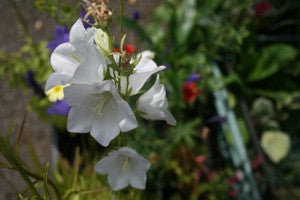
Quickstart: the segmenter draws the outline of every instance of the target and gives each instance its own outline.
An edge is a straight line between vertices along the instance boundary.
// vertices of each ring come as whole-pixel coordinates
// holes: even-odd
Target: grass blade
[[[31,190],[32,194],[37,197],[37,199],[43,200],[42,199],[42,198],[39,194],[34,185],[27,174],[26,173],[25,169],[22,166],[22,162],[14,151],[13,149],[1,135],[0,137],[0,150],[1,152],[7,160],[12,166],[12,167],[16,169]]]
[[[27,144],[27,148],[29,152],[34,165],[38,173],[42,175],[43,173],[43,168],[41,163],[36,152],[35,148],[34,148],[30,134],[27,130],[25,135],[27,143],[25,144]]]
[[[29,108],[26,108],[24,117],[23,118],[22,122],[18,136],[16,146],[16,150],[15,150],[17,155],[19,155],[20,145],[21,139],[25,128],[26,120],[27,116],[29,112]]]

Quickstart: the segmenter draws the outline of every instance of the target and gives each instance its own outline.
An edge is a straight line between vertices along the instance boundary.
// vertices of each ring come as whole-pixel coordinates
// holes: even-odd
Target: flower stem
[[[50,179],[48,178],[47,182],[53,189],[56,194],[56,196],[59,198],[57,199],[61,199],[61,195],[59,190],[56,186],[54,182]],[[37,180],[42,181],[43,181],[43,177],[32,172],[25,168],[23,168],[28,176],[29,176]],[[13,165],[2,163],[0,161],[0,167],[1,167],[11,170],[15,170],[17,169],[12,166]]]

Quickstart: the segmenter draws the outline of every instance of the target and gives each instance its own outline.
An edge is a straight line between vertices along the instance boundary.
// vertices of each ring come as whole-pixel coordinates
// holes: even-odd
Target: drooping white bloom
[[[94,168],[97,172],[104,175],[107,174],[108,176],[108,180],[109,184],[113,190],[118,190],[122,189],[126,187],[130,184],[132,187],[140,189],[145,189],[146,182],[147,176],[146,178],[146,173],[151,165],[150,161],[142,157],[133,149],[127,147],[123,147],[118,150],[115,150],[109,153],[107,157],[105,157],[98,162]]]
[[[93,137],[103,146],[108,146],[111,140],[115,138],[121,131],[126,132],[136,128],[137,126],[137,121],[129,105],[120,96],[114,83],[109,80],[107,80],[100,83],[88,84],[76,84],[69,86],[64,89],[65,94],[65,98],[68,103],[72,107],[68,115],[67,130],[71,132],[80,133],[85,133],[90,132]]]
[[[147,58],[152,59],[155,57],[155,53],[149,50],[145,50],[145,51],[140,52],[142,53],[137,54],[137,58],[140,56]]]
[[[151,75],[157,72],[166,68],[165,66],[157,66],[157,65],[153,60],[143,56],[142,57],[140,61],[134,69],[134,73],[129,76],[129,87],[127,88],[132,88],[131,91],[131,95],[133,95],[137,94],[149,78]],[[126,77],[122,77],[121,80],[121,91],[124,95],[126,92]]]
[[[78,19],[72,27],[70,31],[70,41],[66,43],[61,44],[55,49],[51,55],[51,64],[55,72],[51,74],[48,78],[46,85],[46,92],[53,87],[59,85],[65,85],[72,76],[75,70],[80,64],[80,63],[84,61],[86,57],[86,50],[88,42],[94,36],[95,32],[95,28],[91,28],[85,29],[82,23],[81,19]]]
[[[155,82],[153,86],[145,93],[141,96],[139,98],[137,102],[137,109],[143,113],[142,116],[143,118],[151,120],[165,120],[168,124],[172,125],[176,125],[176,121],[172,114],[167,110],[168,106],[168,102],[166,98],[166,91],[164,85],[160,83],[159,75],[158,74]]]

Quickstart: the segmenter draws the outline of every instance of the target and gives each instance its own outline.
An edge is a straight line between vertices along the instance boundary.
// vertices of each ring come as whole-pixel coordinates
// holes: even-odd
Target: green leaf
[[[31,190],[32,194],[38,198],[38,199],[42,199],[42,198],[39,194],[34,185],[27,174],[26,173],[26,172],[22,166],[22,162],[21,161],[14,151],[13,149],[1,135],[0,137],[0,150],[3,155],[12,166],[17,170]]]
[[[26,137],[26,141],[28,152],[29,152],[33,163],[38,173],[42,175],[43,173],[43,168],[37,154],[33,144],[31,138],[30,134],[27,131],[25,135]]]
[[[268,77],[274,74],[279,71],[279,69],[293,59],[294,59],[297,54],[297,50],[293,47],[291,45],[281,44],[274,44],[264,48],[257,58],[258,59],[256,65],[248,77],[248,81],[258,81]]]
[[[44,185],[43,183],[44,189],[44,198],[45,200],[49,200],[51,199],[48,187],[48,182],[47,184],[48,178],[49,162],[47,162],[43,176],[43,181]]]
[[[264,151],[271,161],[275,163],[279,163],[282,159],[286,157],[290,149],[291,145],[290,137],[289,137],[287,133],[280,131],[274,131],[270,130],[272,131],[265,131],[261,139],[261,146]]]

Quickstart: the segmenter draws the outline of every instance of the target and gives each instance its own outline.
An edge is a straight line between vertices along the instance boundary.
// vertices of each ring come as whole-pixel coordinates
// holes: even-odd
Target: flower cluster
[[[184,82],[183,89],[183,98],[185,102],[190,103],[195,101],[198,96],[199,96],[201,92],[197,87],[196,81],[197,82],[201,78],[199,73],[195,73],[190,75],[185,83]]]
[[[125,37],[122,38],[119,50],[114,52],[112,39],[108,33],[96,26],[85,28],[81,19],[78,19],[71,29],[68,42],[59,45],[53,52],[51,56],[51,64],[54,71],[48,78],[46,85],[46,92],[49,96],[60,89],[61,95],[55,95],[52,101],[59,100],[58,103],[63,106],[63,97],[71,108],[68,115],[67,130],[74,133],[90,133],[101,145],[107,147],[111,142],[115,138],[122,132],[127,132],[135,129],[138,125],[135,113],[148,120],[164,120],[171,125],[175,125],[176,121],[172,115],[168,110],[168,102],[166,98],[166,90],[158,75],[154,84],[148,91],[144,92],[141,89],[149,78],[154,74],[164,69],[164,66],[158,66],[152,59],[154,56],[152,52],[146,51],[134,56],[135,47],[131,45],[123,46]],[[108,182],[113,190],[118,190],[130,185],[135,188],[144,189],[146,182],[146,173],[151,164],[148,160],[138,155],[136,151],[128,147],[123,147],[109,153],[107,157],[101,159],[95,167],[95,170],[101,174],[108,174]],[[135,106],[130,106],[131,99],[136,100]],[[88,8],[88,14],[94,14]],[[101,1],[102,5],[106,1]]]

